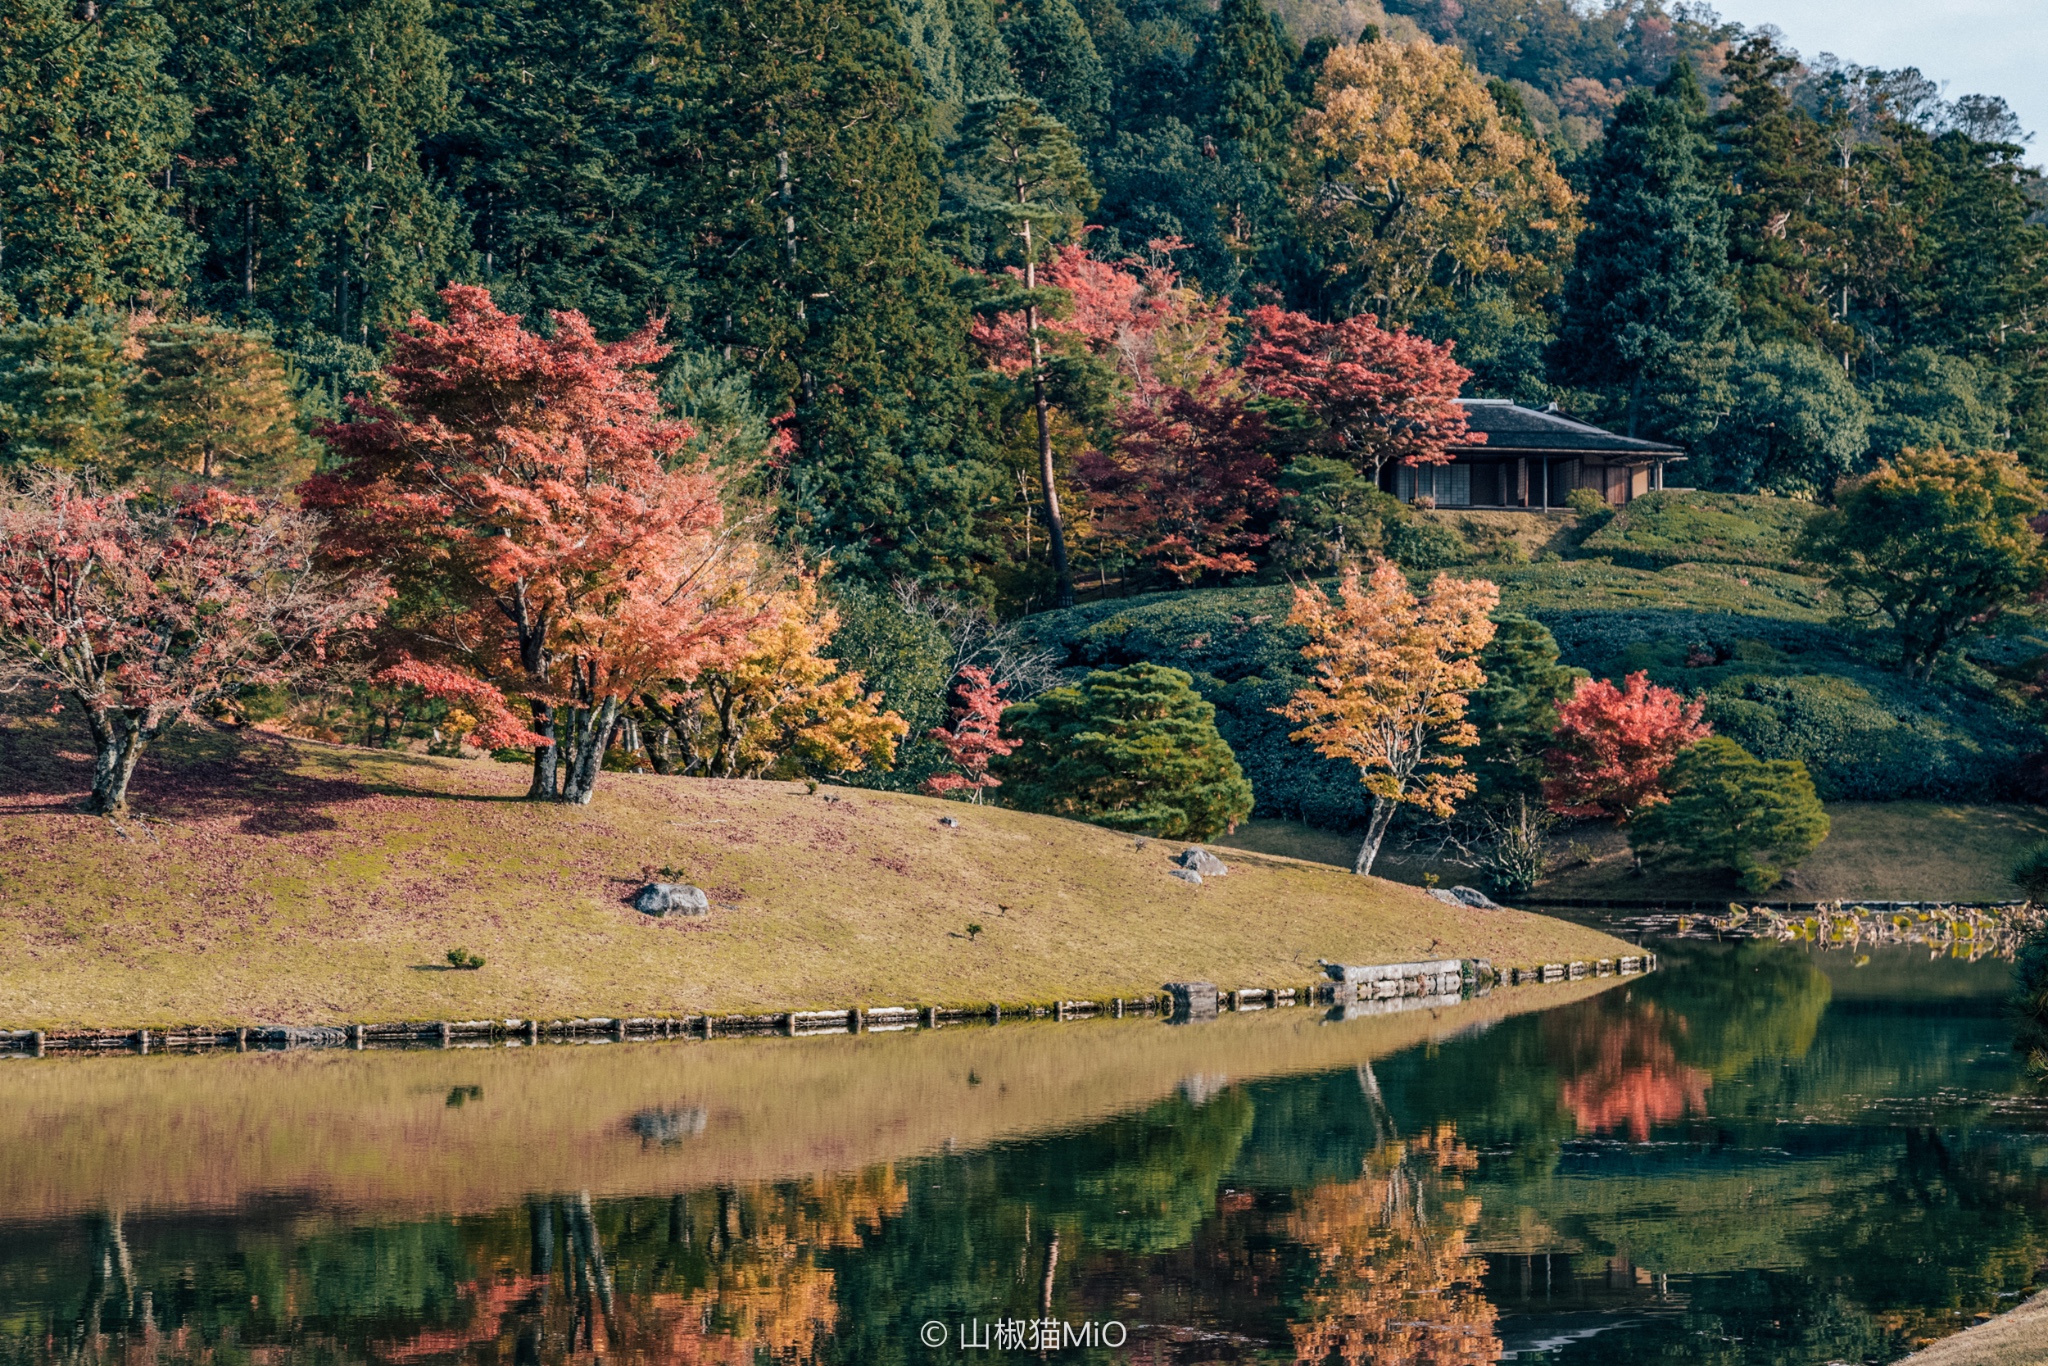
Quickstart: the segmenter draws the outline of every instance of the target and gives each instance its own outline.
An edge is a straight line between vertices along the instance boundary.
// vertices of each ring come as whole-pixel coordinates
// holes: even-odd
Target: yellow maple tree
[[[882,695],[866,691],[861,673],[840,671],[838,661],[823,654],[840,624],[837,612],[819,595],[820,572],[796,574],[793,584],[753,597],[754,625],[727,652],[668,693],[646,700],[649,714],[668,731],[650,749],[660,771],[715,777],[792,777],[890,767],[908,726],[899,715],[884,708]]]
[[[1346,567],[1335,603],[1314,587],[1297,588],[1290,623],[1305,629],[1311,638],[1301,653],[1314,667],[1312,681],[1275,712],[1305,725],[1289,738],[1314,745],[1320,754],[1354,763],[1373,800],[1368,830],[1353,866],[1356,874],[1369,874],[1396,808],[1407,803],[1447,818],[1476,784],[1456,750],[1478,743],[1478,730],[1465,719],[1470,691],[1486,682],[1477,658],[1495,634],[1491,614],[1498,604],[1498,588],[1490,582],[1438,575],[1424,595],[1416,595],[1397,566],[1381,559],[1363,581],[1356,565]]]
[[[1451,307],[1459,293],[1481,279],[1506,283],[1517,300],[1530,303],[1560,288],[1580,224],[1575,196],[1540,143],[1499,111],[1484,81],[1459,50],[1421,39],[1407,43],[1380,41],[1338,47],[1323,62],[1313,102],[1295,126],[1289,177],[1303,234],[1325,254],[1347,309],[1372,311],[1391,324],[1404,324],[1426,310]]]

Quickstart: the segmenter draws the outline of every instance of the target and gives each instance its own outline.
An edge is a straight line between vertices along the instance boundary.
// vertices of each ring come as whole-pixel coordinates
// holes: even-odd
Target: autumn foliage
[[[1571,698],[1559,705],[1556,744],[1545,756],[1550,776],[1543,782],[1544,799],[1559,814],[1581,817],[1605,816],[1625,824],[1647,807],[1666,800],[1664,779],[1680,752],[1711,732],[1702,719],[1704,699],[1686,700],[1676,691],[1650,683],[1644,671],[1628,675],[1620,688],[1609,680],[1581,679]]]
[[[840,621],[836,611],[821,601],[818,573],[801,573],[790,586],[739,600],[738,606],[752,623],[720,655],[701,662],[689,677],[645,690],[647,712],[669,727],[675,756],[659,763],[665,771],[721,778],[845,773],[890,765],[907,725],[882,706],[881,696],[867,691],[860,673],[844,672],[824,652]]]
[[[107,814],[125,808],[128,784],[143,748],[173,724],[244,686],[289,684],[327,666],[336,637],[367,628],[387,596],[384,581],[372,573],[345,581],[315,565],[320,519],[276,502],[218,489],[187,490],[166,509],[142,509],[122,493],[98,494],[63,477],[44,477],[0,504],[0,688],[27,686],[59,690],[83,710],[96,749],[90,810]]]
[[[1305,1195],[1288,1221],[1286,1234],[1313,1257],[1314,1277],[1301,1299],[1301,1314],[1290,1325],[1297,1361],[1355,1366],[1439,1366],[1496,1360],[1502,1345],[1496,1333],[1497,1312],[1481,1287],[1487,1263],[1471,1246],[1471,1231],[1480,1216],[1480,1202],[1463,1192],[1463,1177],[1477,1166],[1477,1156],[1447,1124],[1411,1139],[1386,1141],[1368,1155],[1359,1179],[1322,1185]]]
[[[621,708],[634,696],[720,657],[753,622],[735,587],[745,561],[724,535],[718,477],[684,454],[691,426],[661,417],[649,367],[667,355],[656,322],[618,343],[603,344],[577,312],[554,313],[552,335],[544,337],[499,310],[482,288],[452,285],[442,291],[448,323],[417,317],[394,343],[382,403],[356,401],[353,421],[328,425],[321,433],[341,457],[339,467],[304,486],[305,505],[333,514],[325,551],[341,564],[387,567],[402,595],[392,620],[390,677],[463,702],[478,716],[484,744],[534,746],[533,798],[587,802]]]
[[[1008,705],[988,670],[976,665],[963,666],[953,688],[958,701],[951,706],[952,727],[935,727],[929,732],[960,771],[954,774],[937,774],[926,780],[924,787],[928,794],[942,796],[964,791],[974,803],[981,803],[983,791],[1002,785],[988,770],[992,761],[1015,751],[1021,741],[1000,735],[1001,715]]]
[[[1253,339],[1243,361],[1243,373],[1258,394],[1297,405],[1315,422],[1323,453],[1344,460],[1377,481],[1386,464],[1440,464],[1451,460],[1450,446],[1483,443],[1485,434],[1471,430],[1456,396],[1472,372],[1452,360],[1450,343],[1436,343],[1403,330],[1389,332],[1367,313],[1328,324],[1269,305],[1250,310]]]
[[[1250,553],[1270,538],[1252,529],[1255,516],[1278,501],[1267,421],[1212,376],[1194,390],[1166,386],[1132,397],[1115,419],[1116,438],[1109,452],[1087,452],[1076,466],[1090,493],[1096,532],[1137,560],[1153,563],[1183,586],[1207,573],[1246,574],[1257,568]]]
[[[1302,656],[1314,666],[1314,679],[1277,712],[1305,725],[1290,738],[1314,745],[1320,754],[1354,763],[1373,800],[1372,816],[1353,871],[1369,873],[1394,811],[1404,803],[1446,818],[1477,783],[1456,751],[1478,743],[1478,730],[1465,718],[1470,692],[1485,682],[1477,658],[1495,633],[1490,617],[1499,600],[1493,583],[1438,575],[1425,595],[1416,596],[1398,567],[1381,560],[1363,581],[1355,565],[1346,570],[1334,604],[1314,587],[1297,588],[1290,622],[1310,634]]]

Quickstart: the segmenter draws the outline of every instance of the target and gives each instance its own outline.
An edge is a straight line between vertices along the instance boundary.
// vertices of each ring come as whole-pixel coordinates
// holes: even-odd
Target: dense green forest
[[[719,450],[747,463],[785,538],[859,576],[915,576],[1027,608],[1055,597],[1034,396],[986,335],[1035,297],[1045,316],[1044,412],[1075,580],[1177,581],[1085,464],[1128,436],[1118,414],[1135,388],[1201,385],[1238,358],[1247,309],[1270,303],[1328,321],[1359,313],[1455,344],[1471,393],[1515,396],[1693,447],[1697,483],[1812,494],[1907,445],[2004,446],[2048,462],[2041,185],[2013,116],[1991,95],[1946,101],[1921,73],[1808,62],[1696,5],[1622,0],[1588,10],[1555,0],[1391,0],[1386,9],[1291,0],[1273,15],[1255,0],[836,0],[551,7],[514,0],[294,0],[262,8],[223,0],[9,0],[0,55],[5,127],[0,426],[9,463],[109,460],[123,408],[211,363],[258,375],[302,428],[368,388],[388,339],[449,280],[483,284],[508,312],[582,311],[606,339],[666,317],[665,400]],[[1267,471],[1242,507],[1248,547],[1288,520]],[[269,465],[320,458],[270,435]],[[1003,273],[1027,264],[1026,228],[1038,297]],[[1331,513],[1320,485],[1293,501]]]
[[[958,783],[1032,793],[1027,758],[954,753],[982,688],[986,720],[1092,668],[1172,667],[1138,690],[1218,729],[1215,824],[1251,809],[1343,825],[1384,806],[1339,759],[1310,760],[1277,714],[1308,677],[1285,587],[1381,555],[1413,574],[1479,565],[1503,612],[1472,706],[1486,738],[1472,757],[1488,809],[1536,800],[1558,705],[1580,674],[1638,674],[1703,700],[1705,723],[1768,760],[1800,760],[1823,798],[2038,796],[2043,658],[2030,603],[2048,567],[2034,531],[2048,465],[2048,188],[2015,115],[1993,94],[1947,99],[1927,76],[1801,56],[1689,2],[1521,0],[708,0],[559,7],[518,0],[5,0],[0,9],[0,465],[14,489],[19,680],[71,693],[95,720],[95,804],[117,809],[140,747],[182,714],[279,718],[322,738],[532,756],[535,797],[587,801],[600,767]],[[1467,430],[1458,397],[1508,397],[1685,447],[1693,493],[1509,524],[1401,503],[1382,490],[1389,467],[1443,460]],[[161,568],[132,575],[80,677],[55,667],[71,628],[30,583],[113,562],[208,565],[226,586],[187,594]],[[330,669],[326,646],[376,618],[353,672]],[[100,517],[121,554],[51,548]]]

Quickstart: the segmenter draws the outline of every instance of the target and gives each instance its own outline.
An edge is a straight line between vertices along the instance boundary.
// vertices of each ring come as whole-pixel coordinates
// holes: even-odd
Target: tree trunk
[[[531,704],[533,719],[533,730],[544,738],[546,743],[536,747],[534,753],[533,774],[527,799],[537,801],[552,801],[557,799],[557,779],[559,764],[559,749],[555,742],[556,716],[552,707],[535,702]]]
[[[1396,803],[1387,797],[1375,794],[1368,830],[1355,860],[1354,871],[1356,875],[1369,875],[1381,846],[1395,810]]]
[[[83,809],[92,814],[114,815],[127,811],[127,791],[141,753],[148,740],[155,738],[160,729],[159,721],[148,712],[116,708],[86,709],[86,715],[96,748],[91,793]]]
[[[1639,369],[1632,379],[1629,402],[1627,435],[1631,438],[1639,437],[1640,416],[1644,383],[1643,375]]]
[[[1049,421],[1049,402],[1045,386],[1039,330],[1039,312],[1034,301],[1026,307],[1031,357],[1031,369],[1043,492],[1049,542],[1057,586],[1056,606],[1066,608],[1074,606],[1075,594],[1064,535],[1063,521],[1057,494]],[[1026,253],[1026,288],[1035,291],[1035,260],[1030,220],[1025,219],[1021,231]],[[1024,202],[1024,192],[1019,186],[1019,203]]]
[[[585,806],[591,802],[596,779],[619,718],[619,699],[608,696],[592,711],[577,710],[570,770],[565,777],[562,801]]]

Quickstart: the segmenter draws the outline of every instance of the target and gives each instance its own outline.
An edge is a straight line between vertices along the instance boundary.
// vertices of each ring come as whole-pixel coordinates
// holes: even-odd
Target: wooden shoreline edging
[[[1048,1002],[856,1007],[828,1010],[655,1016],[363,1023],[340,1025],[139,1028],[123,1030],[0,1030],[0,1057],[229,1051],[269,1051],[300,1048],[365,1049],[537,1046],[546,1043],[618,1043],[770,1035],[795,1037],[898,1032],[955,1025],[1042,1019],[1060,1022],[1145,1015],[1177,1020],[1300,1006],[1329,1005],[1333,1019],[1405,1009],[1436,1009],[1502,988],[1647,972],[1656,968],[1656,954],[1647,954],[1497,969],[1487,960],[1451,960],[1358,967],[1328,965],[1330,980],[1292,986],[1220,989],[1209,983],[1176,983],[1158,991],[1101,1000],[1060,999]],[[1200,1004],[1188,1009],[1191,986]]]

